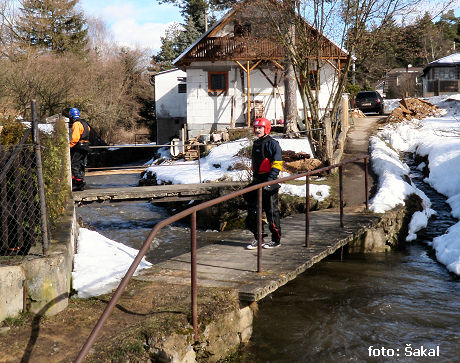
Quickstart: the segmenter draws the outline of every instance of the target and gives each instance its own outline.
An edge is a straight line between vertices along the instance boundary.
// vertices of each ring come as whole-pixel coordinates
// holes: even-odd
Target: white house
[[[442,95],[455,94],[460,92],[460,53],[455,53],[432,62],[423,68],[423,96],[428,97]]]
[[[244,4],[236,7],[221,19],[175,60],[174,65],[186,73],[186,102],[181,96],[172,106],[179,108],[186,107],[185,125],[188,138],[220,131],[229,128],[247,126],[257,117],[266,117],[275,124],[284,119],[284,71],[283,64],[287,56],[283,47],[260,34],[260,20],[254,15],[262,13],[249,1]],[[320,107],[324,108],[336,82],[336,75],[340,70],[342,63],[347,57],[347,53],[327,38],[322,36],[323,52],[319,91]],[[165,130],[179,135],[183,123],[174,121],[173,117],[166,118],[168,112],[172,115],[173,111],[165,109],[157,122],[163,124],[158,127],[158,140],[165,141]],[[177,77],[168,78],[159,73],[154,84],[160,84],[164,82],[173,82]],[[303,105],[298,94],[298,115],[303,116]],[[175,89],[175,85],[169,84],[170,90]],[[168,106],[157,104],[157,109]],[[310,77],[316,72],[312,70]]]

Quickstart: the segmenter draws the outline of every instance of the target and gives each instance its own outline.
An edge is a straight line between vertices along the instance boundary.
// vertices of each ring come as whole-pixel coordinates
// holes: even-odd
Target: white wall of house
[[[166,144],[173,138],[178,138],[181,134],[181,130],[186,122],[187,110],[187,92],[179,93],[179,85],[186,88],[186,72],[179,69],[174,69],[155,74],[155,93],[156,115],[156,133],[157,135],[156,140],[157,144]]]
[[[179,83],[185,83],[178,80],[180,78],[184,78],[187,76],[186,72],[178,69],[161,72],[155,75],[155,91],[156,113],[157,117],[186,117],[186,93],[179,93],[178,88]]]
[[[319,102],[320,112],[323,113],[326,109],[327,104],[331,93],[335,93],[337,89],[338,75],[335,69],[330,63],[324,62],[321,67],[320,74]],[[299,116],[303,117],[303,106],[301,98],[298,92],[297,102],[298,112]],[[310,116],[308,112],[306,113]]]
[[[187,67],[187,127],[189,138],[200,134],[221,131],[231,126],[243,126],[247,124],[246,108],[247,76],[243,71],[244,81],[242,81],[240,68],[235,62],[200,62]],[[279,84],[278,88],[274,88],[262,73],[256,68],[250,73],[250,88],[251,100],[262,101],[264,108],[263,116],[269,119],[274,123],[284,118],[282,103],[284,99],[284,84],[278,80]],[[321,83],[319,95],[320,99],[320,108],[324,109],[331,91],[334,87],[336,73],[334,68],[326,63],[321,69],[320,79]],[[228,92],[224,95],[214,96],[208,94],[208,71],[228,71]],[[298,103],[299,115],[303,116],[303,104],[298,93]],[[268,70],[263,70],[273,83],[275,74]]]
[[[157,114],[157,131],[161,138],[156,140],[163,143],[179,132],[185,122],[189,138],[214,132],[219,132],[231,127],[247,125],[246,102],[247,82],[246,74],[235,62],[202,62],[189,65],[185,73],[178,69],[157,74],[155,84],[155,95]],[[256,68],[250,73],[250,88],[251,100],[262,101],[264,109],[263,116],[275,123],[284,118],[282,103],[284,99],[284,82],[279,80],[281,73],[277,76],[278,88],[272,86],[260,70]],[[330,64],[326,64],[322,67],[320,77],[321,85],[319,95],[321,109],[325,108],[329,96],[334,86],[335,69]],[[228,71],[228,92],[224,95],[214,96],[208,94],[208,71]],[[186,93],[178,93],[178,85],[186,76]],[[303,117],[303,106],[299,93],[297,101],[299,116]],[[273,71],[263,70],[273,83],[275,77]]]

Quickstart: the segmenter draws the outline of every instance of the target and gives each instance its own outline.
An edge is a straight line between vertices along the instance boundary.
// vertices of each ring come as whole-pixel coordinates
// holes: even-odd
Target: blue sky
[[[155,52],[159,50],[161,45],[160,37],[164,35],[165,29],[174,22],[181,22],[182,20],[178,7],[168,4],[158,4],[158,0],[114,0],[110,1],[96,0],[80,0],[80,5],[87,16],[100,17],[107,25],[115,40],[119,45],[135,47],[148,48]],[[438,3],[447,0],[425,0],[425,5],[421,5],[416,9],[420,12],[424,12],[424,10],[433,10]],[[460,0],[455,0],[451,7],[455,9],[456,16],[460,16]]]
[[[116,42],[121,45],[135,47],[148,48],[157,51],[161,45],[160,37],[164,35],[165,29],[174,22],[181,22],[181,17],[178,8],[169,4],[165,4],[159,5],[157,0],[116,0],[112,1],[92,0],[80,0],[80,5],[87,16],[97,17],[103,20],[113,35]]]

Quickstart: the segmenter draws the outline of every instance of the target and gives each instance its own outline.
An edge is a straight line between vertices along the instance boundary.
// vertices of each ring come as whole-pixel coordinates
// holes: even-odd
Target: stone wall
[[[160,362],[179,363],[193,363],[201,361],[205,361],[209,363],[219,362],[238,350],[242,344],[248,343],[252,333],[254,313],[250,306],[246,306],[236,311],[231,312],[212,322],[207,325],[198,345],[192,345],[189,335],[177,333],[166,337],[157,337],[153,336],[148,338],[148,343],[151,347],[151,352],[156,360]]]
[[[403,246],[411,217],[414,211],[407,207],[401,205],[385,213],[376,227],[370,228],[357,239],[349,243],[348,248],[348,253],[366,253],[385,252],[390,250],[393,248],[399,248]]]
[[[42,315],[54,315],[66,308],[68,304],[68,300],[71,287],[71,276],[75,243],[78,234],[74,203],[71,201],[66,214],[59,223],[51,239],[47,256],[26,256],[20,264],[14,265],[0,265],[0,322],[9,317],[15,317],[24,311]]]

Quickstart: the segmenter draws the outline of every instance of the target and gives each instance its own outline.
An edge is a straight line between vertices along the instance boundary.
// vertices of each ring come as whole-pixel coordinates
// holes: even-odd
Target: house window
[[[178,93],[185,93],[187,92],[186,83],[182,83],[178,84]]]
[[[216,96],[226,94],[228,89],[228,72],[208,72],[208,94],[211,95]]]

